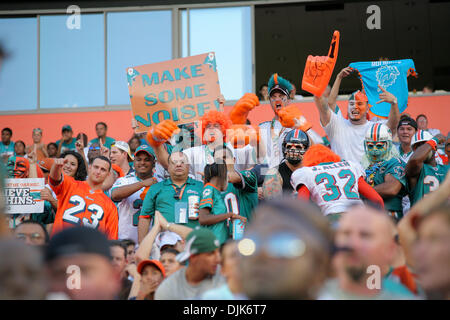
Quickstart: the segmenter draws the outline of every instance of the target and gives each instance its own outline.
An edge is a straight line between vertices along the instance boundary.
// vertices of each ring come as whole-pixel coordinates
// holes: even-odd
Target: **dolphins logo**
[[[376,72],[376,77],[378,84],[382,87],[386,89],[388,87],[394,84],[397,78],[400,74],[399,70],[396,66],[392,66],[386,65],[388,66],[383,66],[379,68]]]
[[[211,69],[212,67],[215,73],[216,71],[216,62],[214,53],[209,53],[206,58],[204,62],[204,64],[210,65],[209,66]]]
[[[128,86],[132,86],[133,82],[135,79],[140,73],[136,70],[132,68],[128,68],[127,72],[127,76]]]

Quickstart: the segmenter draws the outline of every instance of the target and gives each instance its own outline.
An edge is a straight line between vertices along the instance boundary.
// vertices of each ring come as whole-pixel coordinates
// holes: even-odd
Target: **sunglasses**
[[[256,234],[248,235],[238,243],[238,249],[241,255],[246,256],[251,256],[260,253],[263,248],[266,254],[273,258],[291,259],[298,258],[304,255],[306,248],[305,242],[296,234],[287,232],[277,232],[265,238],[262,238]]]
[[[37,241],[43,238],[39,233],[35,233],[29,234],[20,233],[16,235],[16,238],[20,240],[25,241],[28,237],[32,242]]]
[[[375,144],[373,143],[366,143],[366,145],[368,150],[373,150],[375,148],[379,150],[381,150],[385,148],[386,143],[384,142],[380,142]]]
[[[94,147],[90,147],[89,150],[96,150],[97,151],[101,149],[100,146],[96,146]]]

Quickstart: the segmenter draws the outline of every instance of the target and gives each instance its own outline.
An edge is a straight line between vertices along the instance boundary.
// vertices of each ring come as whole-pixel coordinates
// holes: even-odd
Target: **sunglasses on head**
[[[238,243],[238,249],[242,256],[251,256],[260,253],[263,249],[266,254],[273,258],[293,259],[301,257],[305,252],[306,247],[305,243],[297,234],[286,232],[278,232],[263,238],[255,234],[250,234],[248,235]]]
[[[89,150],[96,150],[96,151],[101,149],[100,146],[93,146],[95,147],[90,147]]]

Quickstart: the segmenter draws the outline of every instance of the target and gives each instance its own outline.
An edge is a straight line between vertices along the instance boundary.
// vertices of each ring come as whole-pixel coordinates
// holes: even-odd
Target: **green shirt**
[[[203,185],[201,182],[190,178],[187,179],[186,183],[179,188],[174,184],[170,178],[152,185],[149,189],[146,195],[141,209],[140,218],[149,218],[153,216],[156,209],[160,212],[168,222],[175,223],[175,203],[180,202],[184,202],[188,205],[188,197],[193,195],[200,196],[202,191]],[[198,220],[188,220],[185,226],[192,228],[199,226]],[[175,197],[177,193],[177,188],[179,192],[179,200]]]
[[[213,184],[207,183],[203,188],[200,204],[199,208],[208,208],[211,210],[210,213],[215,215],[224,214],[228,212],[224,201],[221,193]],[[211,225],[206,226],[215,234],[217,238],[220,242],[222,244],[229,238],[229,234],[227,224],[227,219],[218,223]]]
[[[402,188],[400,192],[394,197],[387,198],[383,198],[386,210],[396,212],[402,215],[403,212],[402,201],[403,196],[406,195],[406,191],[407,183],[405,175],[405,163],[399,159],[395,158],[389,159],[389,160],[371,165],[370,167],[366,169],[366,181],[373,186],[381,184],[385,182],[385,177],[389,174],[402,184]]]
[[[76,139],[74,138],[72,138],[71,142],[67,143],[63,141],[61,148],[61,154],[68,150],[76,151],[76,147],[75,142],[76,144]],[[61,140],[57,140],[55,143],[59,148],[59,142],[60,144]]]
[[[105,140],[105,142],[104,146],[110,149],[112,144],[115,142],[115,139],[114,139],[110,137],[106,137]],[[90,144],[96,143],[100,143],[99,138],[94,138],[96,139],[92,139],[89,143]]]
[[[237,184],[229,183],[226,191],[222,194],[225,204],[227,208],[227,212],[231,212],[235,213],[247,218],[247,223],[251,221],[251,218],[253,210],[258,204],[257,182],[257,178],[254,172],[245,170],[238,173],[241,175],[241,183]]]
[[[410,195],[411,207],[425,195],[437,189],[444,180],[449,167],[448,165],[441,165],[437,164],[436,167],[424,163],[418,179],[414,189],[410,191]]]

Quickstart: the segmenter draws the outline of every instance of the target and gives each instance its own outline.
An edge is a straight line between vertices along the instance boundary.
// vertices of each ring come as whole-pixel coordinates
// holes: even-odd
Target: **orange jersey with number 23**
[[[87,181],[78,181],[69,176],[63,174],[63,178],[59,185],[54,185],[49,181],[51,187],[57,196],[58,200],[58,208],[52,230],[52,236],[66,228],[79,225],[97,229],[102,232],[110,239],[118,239],[118,212],[116,207],[107,195],[101,190],[92,191]]]

